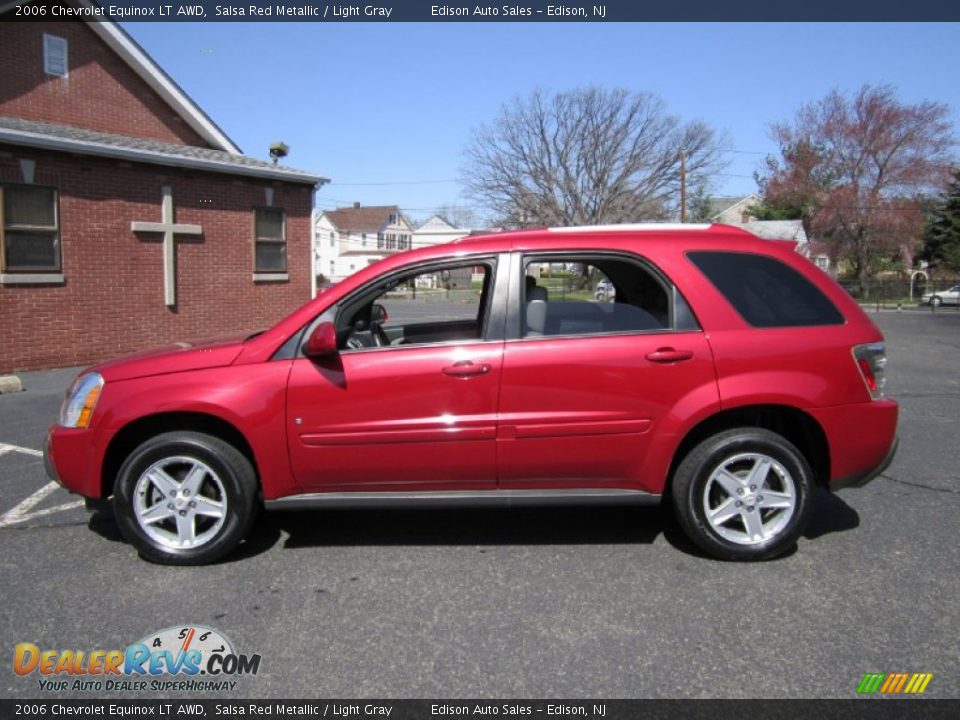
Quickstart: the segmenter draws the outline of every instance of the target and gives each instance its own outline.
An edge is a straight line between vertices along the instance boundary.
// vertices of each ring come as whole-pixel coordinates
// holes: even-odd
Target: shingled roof
[[[325,184],[329,179],[300,170],[220,150],[191,146],[178,145],[155,140],[118,135],[51,123],[0,116],[0,142],[89,155],[115,158],[144,163],[211,171],[239,175],[252,176],[312,184]]]
[[[395,213],[402,217],[398,206],[394,205],[382,206],[363,206],[355,205],[351,207],[340,208],[325,212],[326,216],[340,232],[376,232],[383,226],[389,223],[390,215]]]
[[[77,21],[82,22],[125,63],[138,76],[166,102],[182,120],[212,146],[233,154],[242,155],[241,150],[205,112],[156,62],[119,24],[109,19],[104,14],[92,19],[87,15],[81,15]],[[95,0],[62,0],[61,4],[88,10],[103,9],[106,3]],[[27,4],[31,0],[0,0],[0,15],[10,12],[17,6]]]

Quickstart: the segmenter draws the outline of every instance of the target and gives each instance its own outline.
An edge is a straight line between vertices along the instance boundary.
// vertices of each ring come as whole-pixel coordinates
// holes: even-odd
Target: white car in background
[[[956,305],[960,304],[960,285],[956,285],[946,290],[939,291],[924,294],[921,299],[921,304],[931,305],[935,307],[946,304]]]
[[[596,287],[594,293],[595,300],[606,302],[612,302],[615,298],[616,292],[612,283],[608,280],[604,279],[599,282]]]

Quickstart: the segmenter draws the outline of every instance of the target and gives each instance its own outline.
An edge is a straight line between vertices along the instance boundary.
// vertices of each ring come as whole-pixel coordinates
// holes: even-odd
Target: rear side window
[[[745,253],[699,251],[687,253],[689,258],[724,296],[748,323],[756,327],[780,327],[817,326],[843,324],[844,318],[831,301],[816,287],[798,272],[784,263],[770,257]]]

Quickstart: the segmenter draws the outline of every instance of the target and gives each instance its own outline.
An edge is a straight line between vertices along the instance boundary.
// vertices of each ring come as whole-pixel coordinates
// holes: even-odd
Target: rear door
[[[565,253],[528,255],[522,259],[512,281],[520,299],[513,314],[516,321],[513,336],[505,344],[498,438],[499,483],[502,488],[632,487],[659,493],[663,478],[643,478],[642,468],[646,451],[666,417],[687,402],[700,407],[719,404],[711,349],[684,301],[660,274],[636,257],[614,254]],[[597,298],[596,286],[605,281],[614,287],[612,302]]]

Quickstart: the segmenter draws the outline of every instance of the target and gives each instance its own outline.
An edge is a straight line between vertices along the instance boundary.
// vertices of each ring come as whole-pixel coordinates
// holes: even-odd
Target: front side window
[[[285,219],[283,210],[275,208],[257,208],[255,212],[255,272],[262,273],[282,273],[287,271],[287,250],[285,236]]]
[[[672,289],[640,263],[621,257],[552,256],[548,258],[527,258],[524,264],[524,285],[521,295],[523,302],[521,337],[584,335],[644,332],[670,329],[672,325]]]
[[[60,273],[61,261],[57,189],[28,185],[2,185],[0,189],[2,216],[0,227],[3,273]]]
[[[337,326],[341,349],[345,351],[385,347],[403,347],[411,345],[445,343],[459,341],[477,341],[482,339],[489,309],[494,263],[434,267],[430,269],[414,271],[386,280],[376,281],[368,291],[346,305],[338,315]]]
[[[755,327],[781,327],[818,326],[843,324],[844,318],[837,308],[816,286],[797,271],[780,261],[767,256],[748,253],[707,251],[688,252],[688,257],[725,297],[746,322]]]

